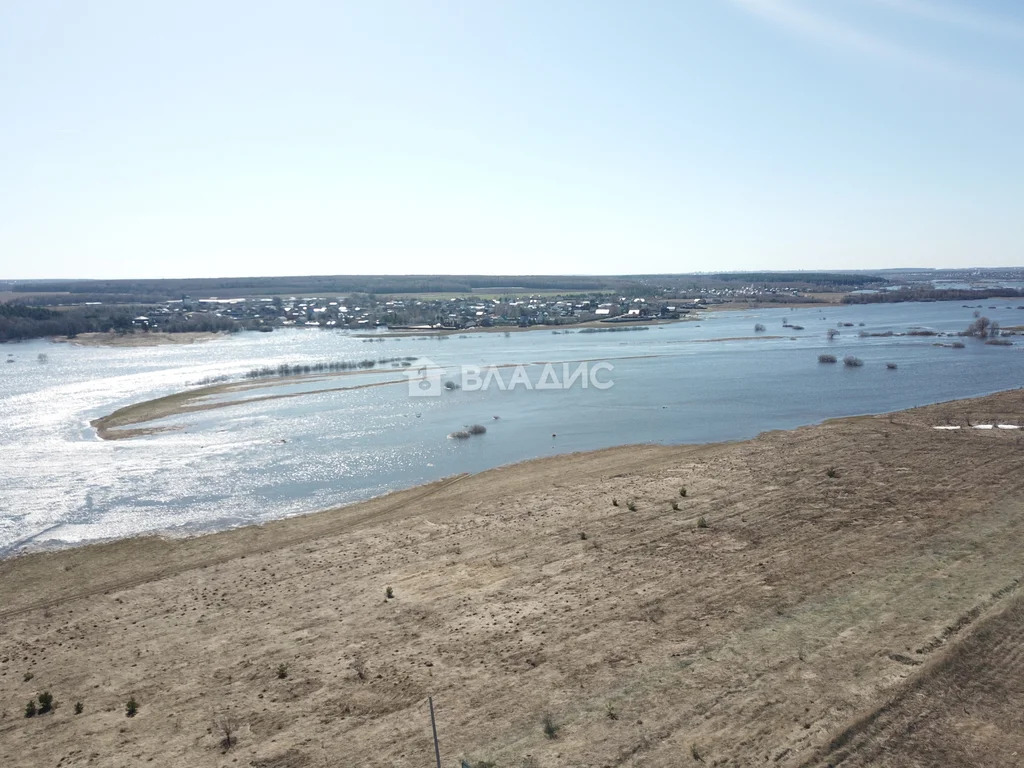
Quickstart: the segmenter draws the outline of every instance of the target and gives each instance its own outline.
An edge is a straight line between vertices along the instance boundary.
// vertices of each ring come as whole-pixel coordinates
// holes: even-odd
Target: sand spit
[[[308,382],[338,377],[364,375],[374,371],[345,371],[254,381],[248,380],[210,385],[126,406],[108,415],[91,421],[90,425],[95,428],[99,437],[106,440],[124,439],[180,429],[176,425],[148,426],[138,426],[160,419],[189,413],[213,410],[249,403],[292,398],[380,386],[408,383],[408,377],[360,384],[322,388],[307,392],[295,392],[277,393],[232,399],[209,401],[210,397],[227,394],[236,395],[255,390],[289,384],[298,381]]]
[[[90,422],[100,438],[108,440],[124,439],[180,429],[175,425],[142,426],[149,422],[189,413],[214,410],[256,402],[318,396],[324,394],[380,386],[394,385],[427,380],[428,376],[422,367],[410,366],[400,377],[371,383],[313,389],[307,391],[279,393],[210,401],[210,397],[222,395],[237,395],[257,389],[277,387],[302,382],[306,383],[342,377],[395,373],[386,369],[376,369],[323,372],[292,376],[225,382],[194,388],[170,395],[129,405]],[[655,358],[664,355],[633,355],[561,361],[529,361],[521,363],[508,363],[488,366],[497,369],[506,369],[521,366],[535,366],[573,364]]]
[[[171,333],[155,332],[136,332],[128,334],[122,334],[106,332],[86,333],[80,334],[70,339],[63,337],[52,337],[53,341],[61,343],[70,343],[81,346],[100,346],[141,347],[182,344],[189,344],[219,339],[228,338],[229,334],[217,332],[191,332]]]
[[[923,746],[930,766],[1011,765],[1024,753],[1019,707],[1024,637],[1019,581],[1024,575],[1024,458],[1019,431],[932,428],[937,424],[1018,423],[1024,395],[1015,391],[887,415],[838,420],[740,443],[677,447],[637,446],[544,459],[444,481],[324,513],[185,540],[136,539],[0,560],[0,765],[125,766],[424,766],[433,760],[426,697],[434,696],[444,765],[581,766],[919,765]],[[47,690],[57,699],[56,711],[25,719],[26,702]],[[135,718],[124,713],[131,696],[140,705]],[[225,752],[223,723],[237,738]]]

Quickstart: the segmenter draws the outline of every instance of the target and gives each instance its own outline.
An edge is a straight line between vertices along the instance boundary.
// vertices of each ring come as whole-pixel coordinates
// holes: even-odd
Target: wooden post
[[[431,722],[435,752],[436,764],[437,768],[441,768],[441,761],[437,731],[432,697],[428,697],[430,712]]]

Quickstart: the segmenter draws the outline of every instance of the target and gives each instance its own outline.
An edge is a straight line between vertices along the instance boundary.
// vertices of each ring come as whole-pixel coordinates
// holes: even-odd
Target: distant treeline
[[[449,292],[469,292],[485,289],[503,289],[599,291],[622,285],[625,281],[619,278],[576,276],[494,276],[482,275],[448,276],[411,275],[407,276],[331,276],[220,278],[130,280],[53,280],[16,282],[12,287],[12,292],[69,293],[63,300],[89,300],[112,301],[117,297],[145,297],[147,301],[159,301],[179,298],[185,294],[196,298],[211,296],[226,298],[259,295],[311,295],[359,293],[376,294]],[[33,303],[38,303],[39,297],[33,297]]]
[[[740,273],[713,273],[705,276],[725,282],[734,282],[764,284],[824,285],[843,286],[849,286],[871,284],[883,284],[889,282],[886,278],[869,274],[817,272],[744,272]]]
[[[622,276],[436,275],[374,276],[292,276],[270,277],[115,280],[46,280],[14,282],[9,288],[16,293],[68,294],[63,296],[32,296],[33,304],[80,303],[84,301],[154,303],[189,296],[196,298],[215,296],[219,298],[283,295],[310,296],[364,294],[441,293],[515,293],[543,290],[570,292],[600,292],[637,290],[653,283],[668,286],[679,284],[702,286],[713,284],[752,283],[766,285],[815,286],[836,288],[888,283],[884,277],[865,273],[798,272],[739,272],[733,273]]]
[[[60,311],[12,303],[0,303],[0,342],[15,341],[52,336],[61,336],[72,338],[80,333],[113,331],[120,333],[144,332],[133,325],[133,318],[148,311],[146,307],[125,305],[111,306],[70,307]],[[187,319],[168,321],[160,327],[160,331],[175,332],[230,331],[239,329],[239,322],[203,313]]]
[[[116,304],[141,306],[161,304],[169,300],[161,293],[75,293],[71,294],[63,293],[53,293],[51,294],[27,294],[23,296],[15,296],[9,299],[9,303],[36,306],[54,306],[77,305],[90,303],[99,304]],[[22,289],[15,289],[13,293],[18,293]]]
[[[79,310],[55,311],[39,307],[26,306],[15,304],[0,304],[0,342],[23,340],[48,336],[63,336],[72,337],[80,333],[105,330],[127,331],[131,329],[133,313],[129,307],[119,307],[115,310],[100,314]]]
[[[409,367],[417,358],[412,356],[375,359],[366,359],[359,361],[339,361],[321,362],[310,364],[290,364],[284,363],[277,366],[268,366],[252,369],[245,374],[245,378],[282,377],[362,369],[371,369],[379,365],[392,364],[396,367]]]
[[[583,327],[576,332],[583,334],[616,332],[645,331],[650,327],[642,324],[637,326],[619,326],[597,327]]]
[[[843,303],[850,304],[891,303],[918,301],[929,302],[933,301],[962,300],[968,301],[992,298],[1011,298],[1024,296],[1024,290],[1009,288],[981,289],[939,289],[923,288],[908,288],[874,293],[852,294],[843,297]]]

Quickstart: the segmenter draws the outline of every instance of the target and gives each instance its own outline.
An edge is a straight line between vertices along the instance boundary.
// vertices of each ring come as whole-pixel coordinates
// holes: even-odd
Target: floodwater
[[[917,327],[952,333],[967,327],[976,310],[1006,326],[1024,325],[1020,299],[989,299],[967,308],[963,302],[817,307],[714,313],[700,320],[631,331],[595,333],[537,331],[367,341],[340,331],[298,330],[242,334],[194,345],[141,348],[99,348],[41,341],[0,346],[0,554],[155,532],[181,535],[270,520],[347,503],[462,472],[474,472],[534,457],[633,443],[693,443],[751,438],[764,430],[784,429],[840,416],[883,412],[1022,386],[1024,336],[1005,348],[966,338],[964,350],[935,346],[955,339],[917,336],[859,337],[858,332],[904,332]],[[284,379],[271,388],[215,398],[235,401],[230,406],[161,420],[171,431],[120,441],[98,440],[88,421],[128,404],[176,392],[209,376],[234,376],[264,365],[405,357],[418,358],[407,370],[384,364],[367,373],[310,380]],[[487,388],[475,387],[487,376],[462,378],[461,366],[533,364],[494,370]],[[862,368],[818,364],[817,355],[859,356]],[[474,423],[486,426],[486,433],[461,441],[447,436]],[[285,392],[306,393],[297,397],[245,403],[247,397]],[[830,343],[825,330],[852,322]],[[765,324],[764,338],[754,339],[754,323]],[[359,383],[382,385],[326,392]],[[449,392],[446,381],[465,385]],[[782,327],[784,319],[804,330]],[[576,373],[570,388],[559,387]]]

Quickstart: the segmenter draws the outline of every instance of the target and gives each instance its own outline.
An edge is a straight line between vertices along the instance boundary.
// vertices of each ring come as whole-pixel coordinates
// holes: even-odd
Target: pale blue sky
[[[1024,251],[1024,3],[1008,0],[776,0],[365,2],[134,0],[2,0],[0,9],[0,277],[152,277],[364,273],[622,273],[714,270],[1023,264]]]

